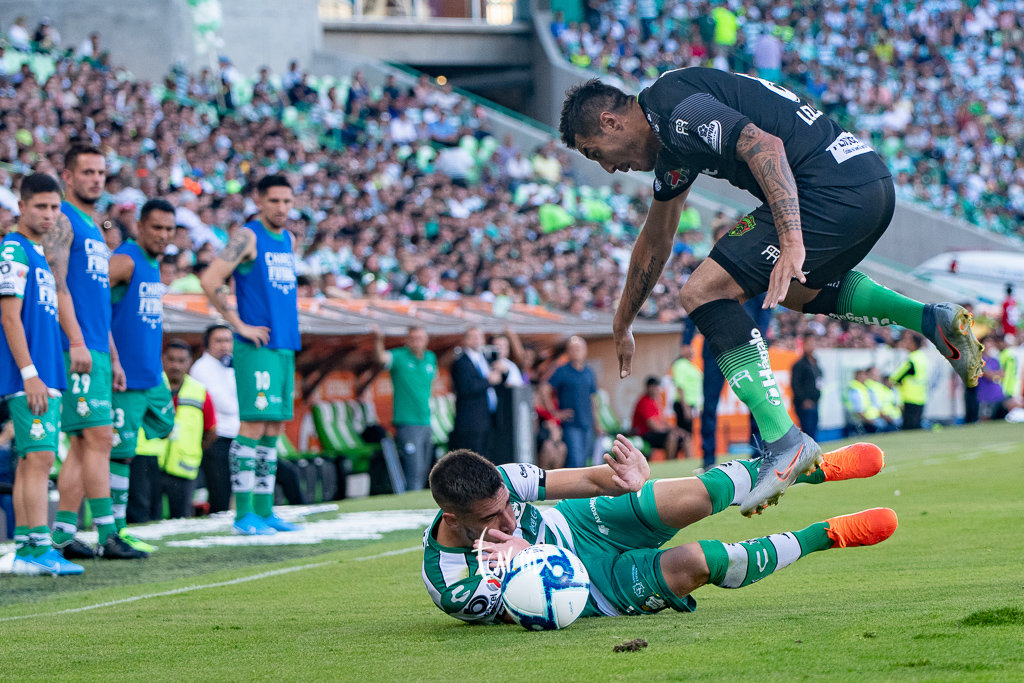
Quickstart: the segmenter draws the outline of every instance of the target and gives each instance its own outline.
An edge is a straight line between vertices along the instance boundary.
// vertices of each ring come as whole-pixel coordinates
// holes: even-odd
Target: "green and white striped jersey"
[[[424,554],[422,576],[433,602],[445,613],[467,622],[487,624],[502,620],[504,609],[501,599],[501,581],[486,573],[480,574],[477,554],[472,549],[446,547],[437,542],[436,534],[443,513],[439,512],[424,534],[423,541]],[[574,549],[571,532],[564,516],[555,508],[538,509],[529,502],[544,500],[545,471],[533,465],[525,464],[508,464],[497,467],[510,496],[517,524],[514,535],[523,538],[532,544],[543,543]]]

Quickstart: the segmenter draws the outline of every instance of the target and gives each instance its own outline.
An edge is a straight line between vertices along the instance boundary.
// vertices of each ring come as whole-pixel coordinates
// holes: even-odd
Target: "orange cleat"
[[[875,444],[864,442],[858,442],[823,454],[823,458],[820,468],[824,473],[826,482],[873,477],[884,467],[884,452]]]
[[[856,513],[834,517],[826,520],[826,533],[833,542],[833,548],[841,548],[873,545],[881,542],[892,536],[898,525],[898,520],[895,512],[888,508],[873,508]]]

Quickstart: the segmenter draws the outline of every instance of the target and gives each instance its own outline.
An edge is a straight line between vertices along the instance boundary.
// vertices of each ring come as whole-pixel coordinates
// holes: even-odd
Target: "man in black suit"
[[[451,374],[456,401],[455,408],[454,428],[451,437],[452,449],[466,448],[490,458],[489,436],[493,428],[493,419],[497,404],[497,399],[493,386],[502,383],[501,373],[486,360],[481,352],[484,340],[483,332],[478,328],[472,327],[465,332],[461,353],[451,365]]]
[[[821,393],[822,372],[814,355],[817,343],[817,337],[814,333],[808,332],[803,335],[803,355],[793,366],[791,372],[791,384],[793,391],[793,402],[802,430],[809,435],[812,439],[816,439],[818,423],[818,405]]]

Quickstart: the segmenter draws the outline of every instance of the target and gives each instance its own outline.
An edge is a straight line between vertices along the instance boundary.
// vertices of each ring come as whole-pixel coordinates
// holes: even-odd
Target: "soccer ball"
[[[502,598],[508,614],[519,624],[529,630],[554,630],[568,627],[581,615],[586,606],[590,588],[589,574],[580,559],[569,550],[550,544],[532,545],[515,555],[503,580]]]

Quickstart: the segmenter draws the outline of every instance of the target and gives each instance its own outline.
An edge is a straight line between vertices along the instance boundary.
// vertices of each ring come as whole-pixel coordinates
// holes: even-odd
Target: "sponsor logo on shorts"
[[[837,137],[833,143],[827,147],[827,151],[832,154],[837,164],[841,164],[848,159],[858,155],[872,151],[871,147],[849,132],[845,132]]]
[[[773,245],[768,245],[760,254],[766,258],[764,259],[770,262],[770,263],[775,264],[780,256],[781,252],[779,248]]]
[[[668,186],[674,188],[686,183],[689,180],[688,169],[677,169],[667,172],[665,175],[665,181]]]
[[[707,124],[699,126],[697,130],[698,136],[702,139],[717,153],[721,154],[721,136],[722,128],[721,123],[717,120],[713,120]]]
[[[726,235],[730,237],[738,237],[743,235],[752,230],[756,227],[756,223],[755,218],[751,215],[747,215],[736,224]]]
[[[645,611],[656,612],[663,610],[667,607],[667,603],[658,595],[650,595],[642,606]]]
[[[688,134],[688,130],[687,130],[689,123],[688,121],[681,119],[675,119],[675,131],[677,134],[684,135]]]
[[[633,584],[632,588],[634,593],[638,598],[642,597],[646,591],[646,587],[640,578],[638,573],[638,569],[635,566],[631,568]]]
[[[765,396],[767,401],[773,406],[777,406],[781,405],[781,393],[778,387],[772,371],[767,346],[759,330],[755,328],[751,331],[751,339],[748,343],[756,347],[759,355],[758,370],[762,386],[765,390]]]

